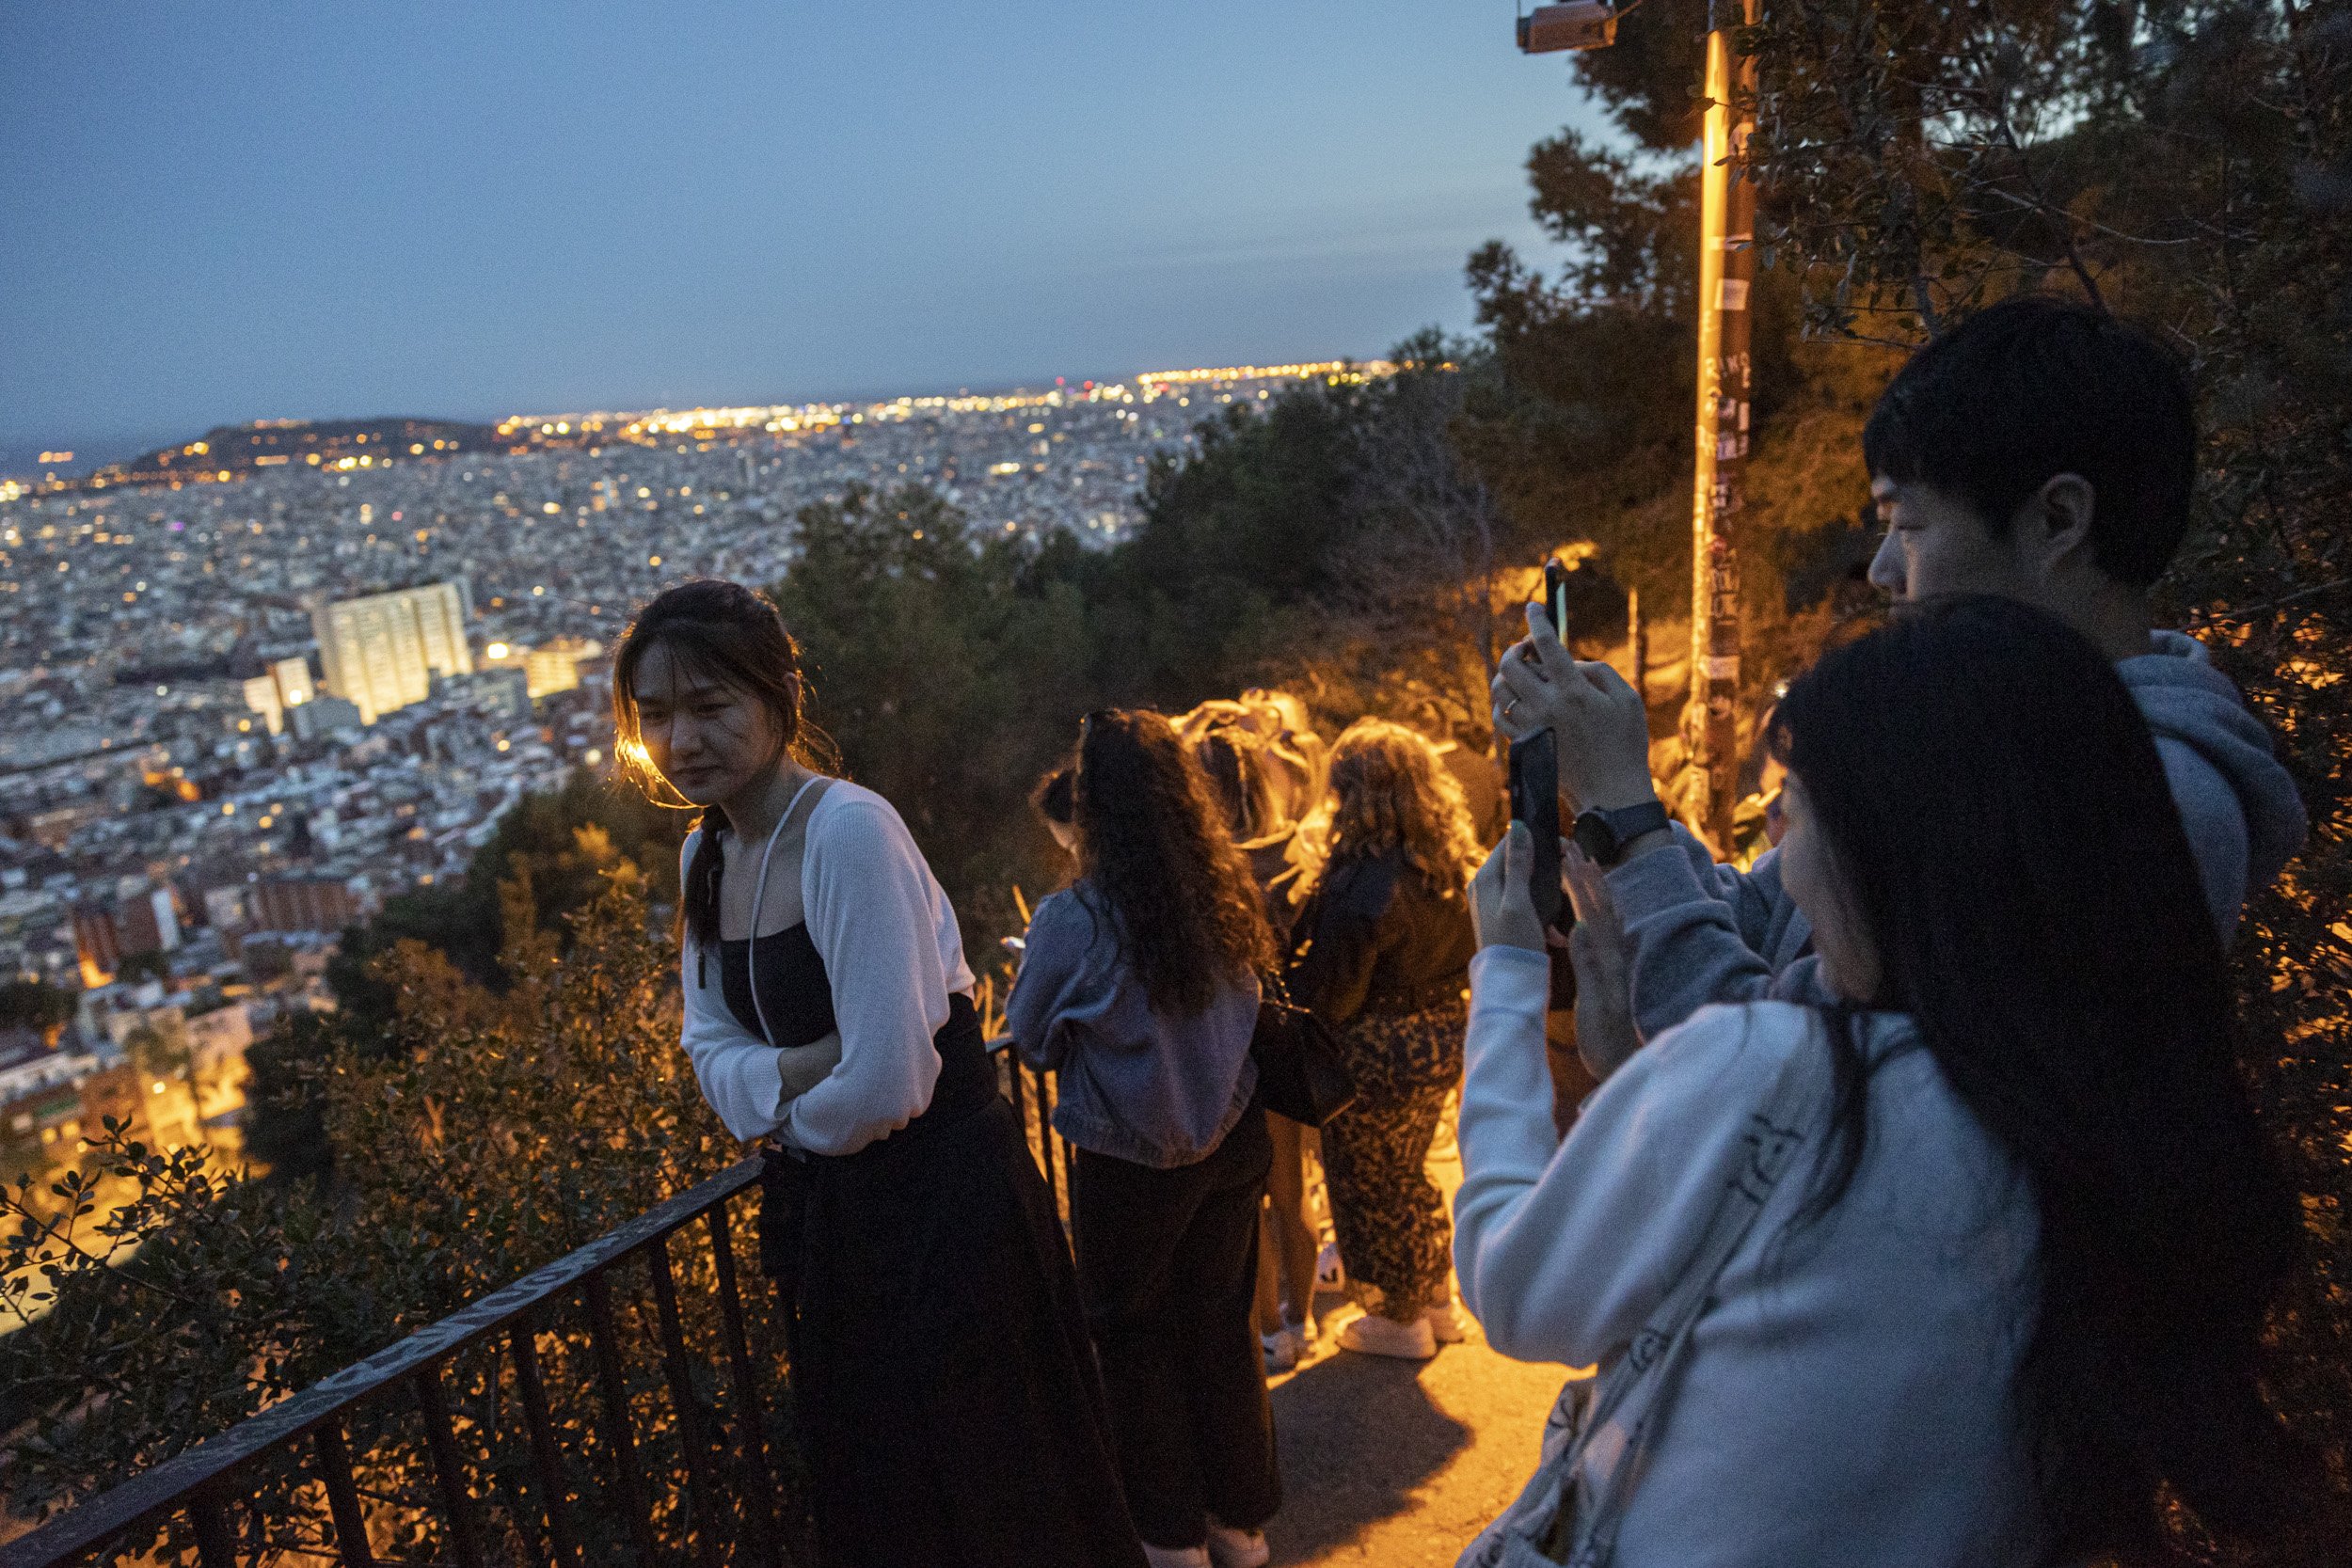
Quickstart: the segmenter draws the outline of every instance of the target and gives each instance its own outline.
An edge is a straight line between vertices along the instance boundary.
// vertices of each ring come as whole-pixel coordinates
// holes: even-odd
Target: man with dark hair
[[[2196,447],[2193,392],[2181,360],[2142,329],[2088,307],[2033,294],[1991,307],[1915,353],[1883,395],[1863,436],[1873,498],[1888,530],[1868,575],[1897,604],[1962,593],[1991,593],[2034,605],[2075,627],[2109,656],[2149,721],[2220,934],[2229,938],[2249,892],[2272,880],[2306,836],[2305,812],[2262,726],[2193,638],[2153,627],[2149,592],[2187,532]],[[1748,874],[1717,863],[1695,837],[1666,821],[1648,771],[1646,718],[1639,696],[1606,665],[1577,663],[1531,612],[1531,637],[1512,648],[1494,685],[1497,726],[1515,737],[1549,724],[1557,734],[1562,788],[1579,807],[1578,841],[1602,862],[1629,939],[1635,1022],[1648,1038],[1708,1003],[1812,993],[1811,929],[1782,890],[1776,853],[1767,852]]]
[[[2149,626],[2145,594],[2169,563],[2188,528],[2196,446],[2194,398],[2185,365],[2147,332],[2089,307],[2031,294],[1994,306],[1915,353],[1883,393],[1864,432],[1864,455],[1888,537],[1871,566],[1870,578],[1899,600],[1963,591],[1994,591],[2058,613],[2121,658],[2145,653]]]

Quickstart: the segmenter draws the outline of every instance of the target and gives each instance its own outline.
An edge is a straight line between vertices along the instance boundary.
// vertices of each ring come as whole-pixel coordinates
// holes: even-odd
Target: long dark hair
[[[2149,729],[2112,667],[2088,641],[2055,620],[2009,600],[1972,596],[1928,602],[1820,662],[1780,703],[1767,742],[1799,782],[1881,962],[1880,994],[1854,1002],[1908,1014],[1955,1092],[2028,1180],[2040,1215],[2039,1297],[2018,1385],[2052,1561],[2113,1551],[2136,1560],[2160,1552],[2158,1483],[2166,1483],[2218,1535],[2276,1523],[2293,1458],[2255,1386],[2258,1338],[2268,1298],[2294,1257],[2298,1213],[2265,1147],[2233,1058],[2231,992],[2218,937]],[[1866,1065],[1851,1017],[1832,1017],[1838,1100],[1830,1158],[1809,1212],[1834,1205],[1861,1158]]]
[[[621,640],[613,661],[612,698],[617,768],[658,801],[666,788],[643,744],[633,679],[646,654],[657,645],[666,650],[682,673],[740,690],[770,710],[781,736],[776,762],[787,754],[816,771],[833,771],[837,764],[830,739],[804,719],[805,691],[800,650],[770,599],[749,587],[722,579],[693,579],[664,591],[645,605]],[[706,807],[696,826],[705,830],[681,880],[680,914],[687,935],[697,942],[716,942],[719,930],[719,889],[723,863],[719,829],[727,826],[723,810]]]
[[[1188,742],[1208,781],[1231,833],[1239,843],[1258,840],[1287,825],[1279,817],[1273,784],[1267,774],[1264,741],[1253,732],[1231,723],[1210,726]]]
[[[1228,831],[1209,781],[1166,718],[1145,711],[1106,710],[1089,715],[1082,727],[1074,783],[1079,871],[1154,1010],[1172,1017],[1194,1017],[1209,1006],[1222,985],[1271,970],[1277,955],[1258,888]]]

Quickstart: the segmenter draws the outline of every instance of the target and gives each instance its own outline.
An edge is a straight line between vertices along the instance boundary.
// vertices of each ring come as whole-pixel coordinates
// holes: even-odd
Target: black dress
[[[763,1190],[762,1257],[787,1305],[796,1427],[813,1482],[814,1510],[824,1568],[1139,1568],[1144,1560],[1120,1487],[1094,1361],[1061,1228],[1013,1109],[1001,1096],[971,1000],[958,993],[933,1042],[943,1066],[929,1107],[904,1128],[847,1157],[771,1150]],[[749,940],[721,942],[723,994],[739,1023],[787,1050],[805,1046],[835,1029],[833,995],[822,959],[803,925],[759,938],[759,1008],[753,1006]]]

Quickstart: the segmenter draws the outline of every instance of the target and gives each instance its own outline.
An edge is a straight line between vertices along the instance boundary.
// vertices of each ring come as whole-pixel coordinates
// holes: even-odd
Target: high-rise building
[[[182,935],[172,892],[167,888],[145,888],[121,900],[117,914],[117,927],[121,950],[126,956],[175,950],[180,944]]]
[[[269,667],[269,673],[276,685],[281,705],[289,709],[313,700],[317,693],[307,658],[295,656],[274,661]]]
[[[283,709],[278,683],[271,674],[264,674],[245,680],[242,684],[244,699],[248,709],[262,718],[268,734],[275,736],[283,731]]]
[[[326,689],[358,707],[362,724],[372,724],[379,715],[425,700],[432,675],[469,674],[474,667],[464,629],[469,607],[458,583],[443,582],[320,605],[312,612],[313,629],[320,645]]]
[[[110,983],[121,968],[122,950],[119,925],[112,911],[99,904],[78,905],[71,911],[83,988],[89,990]]]

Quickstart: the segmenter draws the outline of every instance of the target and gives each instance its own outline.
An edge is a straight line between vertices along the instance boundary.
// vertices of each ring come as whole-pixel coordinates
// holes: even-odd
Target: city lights
[[[227,938],[265,918],[322,943],[410,889],[454,883],[516,800],[561,787],[579,768],[650,771],[644,751],[615,743],[610,721],[610,639],[660,582],[691,573],[773,583],[792,568],[800,511],[861,487],[875,497],[920,485],[963,515],[967,542],[1070,535],[1097,549],[1128,535],[1152,463],[1195,442],[1194,422],[1219,398],[1259,409],[1289,388],[1371,372],[1334,361],[1285,376],[1227,382],[1208,371],[1087,385],[835,403],[513,419],[496,426],[394,420],[228,426],[81,479],[46,471],[0,483],[0,629],[34,652],[0,683],[0,809],[69,867],[79,891],[0,889],[0,951],[103,985],[120,969],[119,942],[171,954],[173,966],[225,962]],[[281,982],[287,995],[326,994],[315,970]],[[928,521],[908,521],[904,536],[936,548]]]

